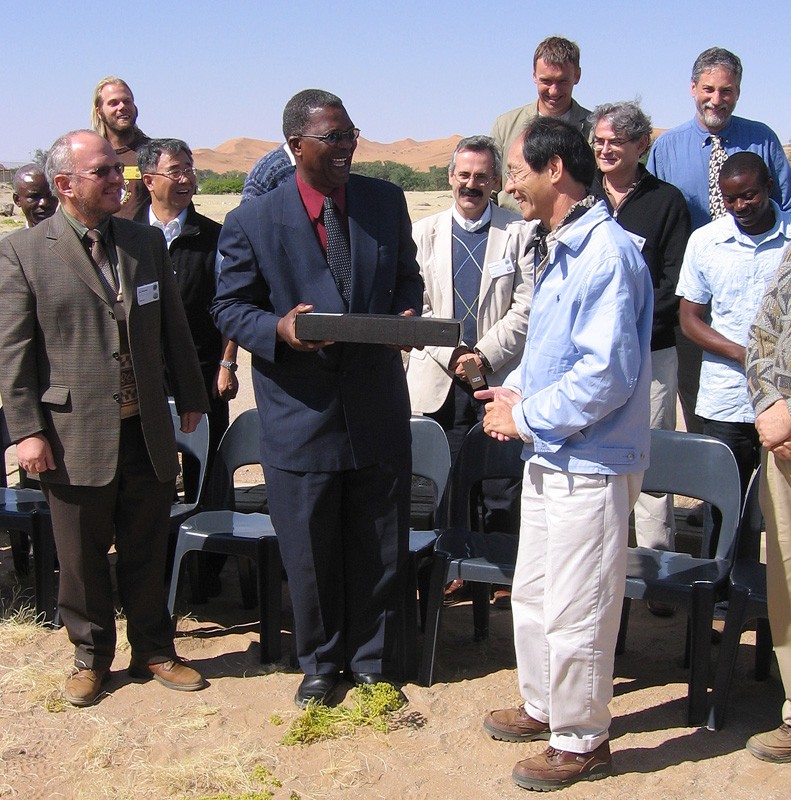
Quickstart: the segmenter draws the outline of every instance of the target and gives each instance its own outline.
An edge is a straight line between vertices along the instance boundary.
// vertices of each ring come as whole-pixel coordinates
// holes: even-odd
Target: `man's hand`
[[[221,366],[217,370],[213,394],[226,402],[235,398],[237,394],[239,386],[238,379],[235,373]]]
[[[314,352],[333,343],[332,341],[304,341],[297,338],[295,334],[295,321],[297,314],[311,312],[315,306],[308,304],[300,303],[284,316],[280,318],[277,324],[277,335],[278,339],[288,344],[291,348],[301,352]]]
[[[35,434],[19,441],[16,446],[18,462],[21,468],[32,474],[38,474],[57,467],[50,444],[43,434]]]
[[[400,350],[404,352],[409,352],[413,349],[421,350],[424,349],[422,345],[413,347],[411,346],[405,346],[399,347],[392,344],[392,348]],[[409,308],[400,313],[399,316],[406,317],[413,317],[418,315],[415,309]]]
[[[775,448],[781,445],[791,438],[791,416],[786,401],[782,399],[777,401],[756,417],[755,424],[762,446],[775,452]]]
[[[482,359],[476,354],[465,347],[460,347],[454,352],[449,364],[449,368],[459,380],[467,382],[466,374],[463,365],[465,361],[472,360],[483,375],[487,371]]]
[[[188,411],[180,414],[180,430],[184,433],[191,433],[195,431],[202,416],[202,412],[194,411]]]
[[[508,441],[514,438],[519,438],[519,433],[513,418],[512,408],[521,401],[521,394],[505,387],[495,387],[495,388],[476,391],[473,396],[480,401],[489,400],[485,407],[485,413],[483,421],[484,432],[488,435],[501,441]]]

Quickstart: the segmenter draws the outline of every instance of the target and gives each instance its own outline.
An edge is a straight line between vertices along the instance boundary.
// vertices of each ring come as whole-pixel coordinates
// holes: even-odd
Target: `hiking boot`
[[[110,673],[108,669],[75,668],[74,672],[66,679],[64,690],[64,697],[71,704],[78,707],[90,706],[96,702],[102,691],[101,687],[110,679]]]
[[[146,664],[132,662],[128,669],[129,676],[135,679],[142,680],[153,679],[170,689],[180,691],[197,691],[208,685],[201,675],[195,670],[187,665],[179,659],[171,659],[166,661]]]
[[[753,755],[761,760],[776,763],[784,763],[791,762],[791,726],[783,722],[777,729],[751,736],[746,745],[746,749]]]
[[[548,740],[550,736],[550,729],[548,723],[539,722],[527,714],[523,704],[519,707],[492,711],[487,714],[483,723],[484,730],[494,739],[509,742],[526,742],[538,740]]]
[[[548,747],[544,753],[519,761],[512,772],[512,777],[516,784],[525,789],[544,791],[559,789],[580,781],[601,779],[612,774],[612,760],[609,747],[609,741],[605,740],[597,749],[586,753],[576,753]]]

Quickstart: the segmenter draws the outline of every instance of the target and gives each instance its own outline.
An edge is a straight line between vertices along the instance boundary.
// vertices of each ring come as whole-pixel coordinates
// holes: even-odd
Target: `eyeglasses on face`
[[[331,131],[323,135],[299,134],[303,138],[308,138],[315,139],[332,146],[338,145],[342,142],[353,142],[357,140],[361,131],[357,128],[353,128],[346,131]]]
[[[613,149],[620,149],[633,140],[629,138],[622,138],[604,139],[596,137],[592,140],[593,149],[600,150],[604,149],[605,145],[609,145]]]
[[[152,172],[147,174],[162,176],[167,178],[175,182],[180,180],[184,177],[191,178],[195,177],[196,173],[194,168],[190,167],[187,167],[183,169],[174,168],[163,172]]]
[[[104,181],[113,173],[123,176],[125,167],[124,163],[118,162],[112,165],[104,165],[85,171],[78,171],[61,173],[67,175],[75,175],[87,177],[94,177]]]

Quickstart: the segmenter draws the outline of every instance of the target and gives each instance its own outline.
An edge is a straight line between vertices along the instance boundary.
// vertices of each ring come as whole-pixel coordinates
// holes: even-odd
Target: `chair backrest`
[[[439,423],[428,417],[414,415],[410,420],[412,463],[412,474],[431,481],[433,486],[435,511],[439,509],[440,502],[444,494],[448,479],[451,465],[451,457],[446,434]]]
[[[246,410],[235,418],[222,437],[215,458],[206,496],[207,506],[211,508],[234,509],[233,479],[235,471],[241,467],[261,463],[260,436],[260,422],[258,410],[254,408]]]
[[[463,442],[457,458],[451,470],[445,505],[445,524],[449,527],[470,528],[470,493],[481,480],[496,478],[522,478],[525,463],[521,457],[523,442],[518,439],[501,442],[485,434],[481,423],[477,423],[468,433]]]
[[[751,479],[743,506],[739,525],[738,536],[737,557],[741,559],[759,560],[760,556],[764,518],[759,501],[759,491],[761,466],[754,473]]]
[[[187,434],[180,430],[180,417],[176,410],[174,401],[170,397],[169,402],[173,422],[177,448],[179,452],[194,459],[199,466],[196,494],[195,498],[185,498],[188,502],[199,503],[202,496],[208,459],[209,443],[209,431],[208,418],[206,414],[202,415],[194,432]]]
[[[719,559],[729,559],[733,558],[740,515],[741,491],[738,467],[732,452],[726,444],[710,436],[676,431],[651,430],[650,465],[643,477],[643,491],[650,491],[683,495],[711,503],[720,511],[722,518],[720,533],[716,545],[715,557]]]

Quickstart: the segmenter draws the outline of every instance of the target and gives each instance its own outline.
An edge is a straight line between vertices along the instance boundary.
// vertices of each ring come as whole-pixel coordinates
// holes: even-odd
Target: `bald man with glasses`
[[[61,618],[75,647],[74,670],[65,684],[65,700],[78,707],[95,704],[110,679],[116,644],[115,609],[108,551],[115,545],[118,595],[125,614],[131,653],[128,675],[137,680],[155,679],[170,689],[192,691],[206,685],[199,673],[176,658],[174,632],[165,601],[165,576],[170,508],[179,467],[172,421],[164,389],[165,367],[184,431],[191,432],[208,405],[200,371],[163,237],[157,232],[113,215],[120,209],[124,167],[107,141],[92,131],[74,131],[59,138],[50,148],[45,171],[61,202],[58,212],[32,229],[13,234],[0,244],[0,383],[8,428],[22,469],[39,476],[50,507],[60,569],[59,606]]]

